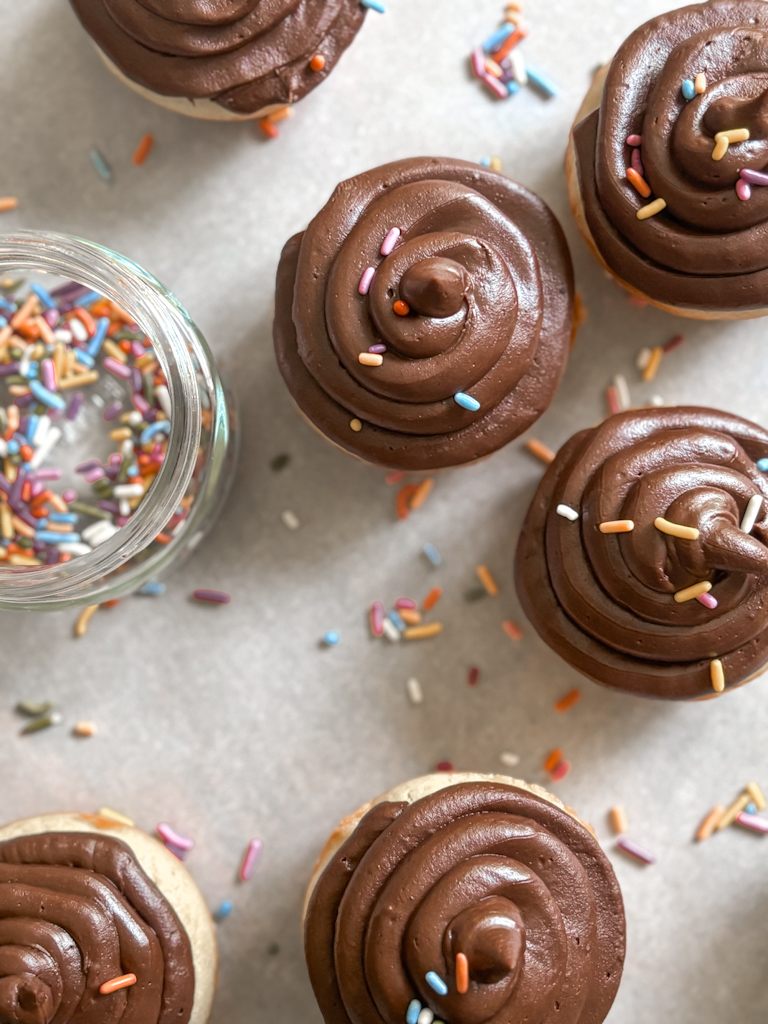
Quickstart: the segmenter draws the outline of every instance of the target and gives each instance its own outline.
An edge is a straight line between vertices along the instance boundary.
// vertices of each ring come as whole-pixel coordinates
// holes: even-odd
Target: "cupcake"
[[[587,826],[554,796],[512,778],[461,773],[431,775],[400,785],[342,821],[326,844],[310,884],[305,913],[305,949],[312,985],[326,1023],[430,1024],[435,1017],[453,1024],[478,1024],[493,1021],[509,1024],[601,1024],[613,1003],[623,970],[625,925],[621,894],[613,870]]]
[[[758,674],[768,661],[768,517],[766,513],[768,454],[768,432],[741,418],[709,409],[684,407],[625,412],[575,436],[562,447],[542,480],[526,518],[517,551],[516,576],[518,594],[530,621],[544,640],[572,666],[598,683],[638,695],[673,700],[698,699],[732,689]]]
[[[434,470],[473,462],[492,453],[526,430],[550,404],[564,368],[573,330],[573,276],[569,250],[558,222],[542,200],[500,174],[469,162],[421,157],[385,165],[342,183],[306,231],[293,237],[284,248],[277,275],[274,339],[279,368],[300,411],[323,435],[339,447],[373,464],[398,470]]]
[[[215,989],[217,954],[212,922],[200,892],[183,866],[164,846],[139,830],[102,817],[61,813],[25,819],[0,829],[0,1020],[22,1024],[79,1024],[206,1024]]]
[[[597,74],[572,131],[568,157],[568,181],[572,207],[585,238],[610,274],[635,294],[672,313],[702,319],[752,318],[768,313],[768,250],[767,246],[768,176],[763,171],[768,155],[762,110],[766,67],[765,32],[768,27],[768,6],[761,0],[711,0],[654,18],[629,36],[609,66]]]
[[[107,67],[134,91],[167,109],[205,120],[237,120],[263,117],[288,104],[297,102],[326,78],[361,27],[367,9],[357,0],[221,0],[215,3],[198,0],[70,0],[78,17],[93,39]]]

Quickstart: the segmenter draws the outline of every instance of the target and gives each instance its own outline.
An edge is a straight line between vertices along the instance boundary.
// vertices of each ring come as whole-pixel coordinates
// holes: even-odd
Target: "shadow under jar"
[[[97,604],[135,591],[193,550],[210,528],[226,497],[236,458],[232,400],[225,390],[207,343],[183,307],[163,285],[132,261],[98,244],[68,236],[36,231],[0,235],[0,532],[0,609],[53,610],[81,604]]]

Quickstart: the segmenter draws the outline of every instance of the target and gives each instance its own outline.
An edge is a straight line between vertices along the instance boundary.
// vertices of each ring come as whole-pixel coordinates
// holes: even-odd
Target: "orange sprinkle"
[[[276,124],[294,116],[294,109],[289,105],[285,105],[268,115],[267,118],[271,124]]]
[[[476,573],[480,581],[487,593],[491,596],[496,596],[499,591],[497,583],[487,567],[483,565],[476,566]]]
[[[137,983],[137,978],[135,974],[131,973],[114,978],[101,985],[99,990],[100,994],[105,995],[111,994],[119,990],[133,986]]]
[[[416,511],[423,505],[430,493],[434,485],[434,478],[425,478],[417,487],[411,498],[409,505],[411,511]]]
[[[111,608],[115,607],[120,604],[120,599],[111,599],[102,603],[101,607],[106,609],[107,608]]]
[[[429,592],[424,599],[422,603],[422,610],[427,611],[432,610],[438,603],[442,596],[442,588],[438,587],[434,587]]]
[[[89,311],[81,307],[75,307],[71,312],[71,317],[77,317],[82,322],[90,337],[96,332],[96,324]]]
[[[653,348],[651,357],[643,372],[642,379],[646,382],[652,381],[655,377],[664,354],[664,350],[660,345]]]
[[[418,625],[421,623],[422,619],[421,613],[414,609],[399,609],[399,614],[403,621],[408,625]]]
[[[522,639],[523,633],[519,626],[511,620],[505,620],[502,625],[505,632],[514,640],[518,640]]]
[[[555,458],[555,453],[548,447],[536,439],[532,438],[526,442],[526,446],[529,452],[544,462],[548,464],[552,463]]]
[[[262,132],[267,138],[274,139],[279,137],[279,129],[267,118],[263,118],[259,120],[259,126]]]
[[[468,961],[466,955],[462,953],[457,953],[455,960],[456,989],[459,994],[464,994],[468,991],[469,983],[469,972]]]
[[[15,197],[2,197],[0,200],[0,212],[7,212],[16,209],[18,205],[18,199]]]
[[[624,520],[606,521],[599,524],[599,531],[603,534],[611,534],[628,533],[634,531],[634,520]]]
[[[410,312],[410,308],[408,304],[401,300],[397,300],[393,305],[393,310],[396,315],[403,317],[407,316]]]
[[[324,56],[318,53],[313,56],[310,61],[309,64],[310,69],[315,72],[320,72],[325,68],[326,60]]]
[[[555,703],[554,707],[555,711],[559,713],[567,711],[572,707],[580,700],[582,693],[580,689],[575,688],[570,691],[562,698]]]
[[[626,178],[637,192],[644,198],[649,198],[651,194],[651,189],[643,177],[632,167],[626,169]]]
[[[161,532],[156,535],[155,539],[157,543],[166,544],[170,543],[172,539],[169,535]]]
[[[492,54],[492,58],[497,64],[506,58],[513,49],[529,35],[529,30],[526,26],[521,24],[514,33],[509,36],[498,50]]]
[[[398,518],[402,520],[408,518],[410,511],[410,503],[415,493],[418,489],[416,485],[409,484],[400,488],[396,496],[396,510]]]
[[[139,166],[143,165],[150,153],[154,145],[155,139],[151,133],[146,133],[141,139],[133,155],[133,165]]]
[[[543,764],[544,769],[550,774],[564,758],[564,754],[561,748],[555,748],[546,757]]]
[[[709,812],[700,825],[695,836],[696,841],[704,841],[710,838],[713,834],[719,822],[724,816],[726,809],[724,805],[718,804]]]

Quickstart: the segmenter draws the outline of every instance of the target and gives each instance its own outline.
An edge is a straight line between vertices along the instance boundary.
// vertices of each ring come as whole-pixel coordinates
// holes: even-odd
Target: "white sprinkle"
[[[579,513],[568,505],[560,504],[556,508],[557,514],[573,522],[579,519]]]
[[[119,515],[123,517],[129,517],[131,513],[131,509],[130,502],[126,499],[121,499],[118,504],[119,504]]]
[[[414,677],[407,679],[406,687],[408,696],[413,704],[416,705],[423,703],[424,697],[421,685],[418,679]]]
[[[627,382],[623,374],[617,374],[614,378],[614,386],[619,402],[622,411],[628,410],[631,406],[631,399]]]
[[[300,526],[300,521],[297,515],[291,510],[287,509],[282,512],[281,517],[283,524],[290,530],[298,530]]]
[[[747,506],[740,525],[741,530],[747,534],[751,532],[755,525],[762,508],[763,500],[762,495],[756,494],[750,500]]]
[[[49,432],[51,425],[50,418],[45,414],[40,417],[34,434],[33,443],[33,448],[39,448],[44,444]]]
[[[528,84],[528,75],[526,70],[525,63],[520,50],[516,48],[510,53],[509,58],[515,79],[522,87]]]
[[[121,453],[124,459],[132,461],[134,453],[134,443],[132,439],[125,439],[121,445]]]
[[[68,322],[71,333],[78,342],[84,342],[88,340],[88,332],[81,320],[75,317],[70,319]]]
[[[664,398],[660,395],[657,394],[652,396],[651,401],[651,405],[655,407],[662,407],[666,405]]]
[[[168,389],[166,385],[157,385],[155,388],[155,392],[157,400],[161,408],[168,418],[171,419],[171,403]]]
[[[429,1007],[424,1007],[420,1012],[417,1019],[417,1024],[433,1024],[435,1017],[434,1013]]]
[[[650,362],[652,355],[652,349],[648,347],[642,347],[639,352],[636,361],[636,365],[639,371],[644,371]]]
[[[35,346],[34,344],[30,344],[25,349],[19,361],[19,374],[27,378],[29,372],[32,356]]]
[[[59,551],[63,553],[68,553],[74,555],[85,555],[89,553],[93,550],[90,544],[74,542],[63,542],[56,545]],[[61,536],[66,536],[65,534]]]
[[[502,764],[507,767],[516,767],[520,762],[520,756],[511,752],[505,751],[500,754],[499,759]]]
[[[86,542],[94,548],[99,546],[107,541],[119,531],[119,527],[107,520],[99,520],[86,527],[81,531],[81,535]]]
[[[135,484],[128,484],[116,485],[113,489],[113,496],[117,499],[129,499],[144,496],[144,485],[139,483]]]
[[[4,438],[0,438],[0,458],[4,458],[8,455],[7,447],[7,443]]]
[[[400,632],[394,624],[389,618],[385,617],[383,621],[383,635],[391,642],[398,642],[401,640],[401,636]]]
[[[103,398],[95,393],[91,395],[91,399],[94,405],[101,409],[105,408],[105,402]]]
[[[54,336],[56,340],[65,343],[70,343],[73,336],[71,331],[66,328],[58,328],[53,331]]]
[[[61,430],[57,427],[51,427],[48,432],[44,442],[36,449],[30,461],[30,467],[32,470],[39,468],[61,438],[62,434]]]
[[[141,414],[138,410],[133,410],[127,415],[126,422],[129,426],[136,426],[141,423],[143,418]],[[132,446],[132,442],[129,441],[128,444]]]

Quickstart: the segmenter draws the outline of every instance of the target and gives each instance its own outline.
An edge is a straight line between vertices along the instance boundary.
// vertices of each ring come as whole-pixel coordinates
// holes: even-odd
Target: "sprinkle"
[[[208,589],[197,589],[193,591],[192,596],[195,600],[206,603],[227,604],[231,602],[231,595],[227,593]]]
[[[384,619],[384,607],[382,601],[374,601],[371,607],[369,615],[370,624],[372,635],[376,637],[382,636],[384,631],[383,627]]]
[[[156,826],[156,830],[165,843],[169,843],[183,851],[189,851],[193,849],[195,844],[194,840],[181,834],[174,829],[169,823],[161,822]]]
[[[768,809],[768,803],[758,783],[754,781],[750,781],[746,787],[746,791],[750,796],[755,805],[757,810],[762,811]]]
[[[439,772],[452,772],[456,769],[452,761],[446,760],[440,760],[435,766],[435,770]]]
[[[655,864],[657,860],[656,856],[644,847],[623,835],[622,837],[617,840],[617,846],[630,856],[646,864],[651,865]]]
[[[485,41],[482,45],[481,49],[487,52],[495,52],[506,40],[510,36],[514,33],[515,29],[514,25],[508,23],[504,25],[489,37]]]
[[[373,354],[384,355],[387,351],[387,347],[385,344],[381,343],[369,346],[368,352]]]
[[[502,623],[502,627],[507,634],[512,639],[517,641],[522,639],[523,633],[519,626],[511,620],[506,620]]]
[[[636,526],[632,520],[626,519],[624,520],[606,521],[599,524],[599,531],[604,534],[619,534],[632,532]]]
[[[525,442],[527,450],[536,457],[547,464],[553,463],[555,457],[555,452],[534,437]]]
[[[422,507],[434,486],[434,478],[426,478],[417,486],[410,499],[409,507],[411,511],[416,511]]]
[[[768,472],[768,458],[760,458],[756,464],[758,469],[762,472]]]
[[[383,621],[383,633],[386,639],[393,643],[401,641],[401,633],[397,628],[389,617],[385,617]]]
[[[474,412],[480,410],[480,402],[468,394],[461,392],[457,392],[454,396],[454,401],[461,407],[469,411]]]
[[[34,379],[29,381],[29,388],[33,395],[41,402],[49,407],[61,410],[66,409],[66,401],[59,395],[55,394],[47,388],[38,380]]]
[[[492,58],[497,64],[506,59],[515,47],[516,47],[529,35],[530,31],[528,27],[520,23],[506,39],[492,54]]]
[[[294,116],[294,110],[288,103],[267,115],[268,121],[273,125],[281,122]]]
[[[402,633],[403,639],[410,640],[419,640],[433,637],[439,634],[443,631],[443,624],[438,622],[421,625],[406,628]]]
[[[642,198],[646,198],[650,197],[652,190],[645,180],[636,169],[631,167],[626,169],[626,177],[629,182]]]
[[[421,685],[418,679],[413,676],[406,681],[406,688],[407,694],[411,702],[415,705],[423,703],[424,697]]]
[[[571,771],[571,763],[566,760],[561,760],[557,766],[551,771],[550,778],[552,782],[557,782],[562,780]]]
[[[631,134],[626,138],[626,143],[629,147],[634,148],[640,147],[642,144],[642,136],[638,134]]]
[[[510,94],[508,87],[485,71],[480,77],[483,82],[498,98],[503,99],[509,98]]]
[[[543,765],[545,771],[552,772],[563,759],[563,751],[559,748],[554,748],[545,759]]]
[[[458,994],[466,994],[469,987],[469,970],[467,957],[464,953],[458,952],[455,958],[455,967],[456,987]]]
[[[417,1024],[422,1007],[421,1003],[417,999],[413,999],[408,1005],[405,1016],[406,1024]]]
[[[582,693],[580,689],[574,688],[567,693],[564,697],[557,701],[554,705],[554,710],[559,713],[567,711],[575,705],[580,700]]]
[[[361,5],[366,8],[371,9],[379,13],[386,13],[386,6],[378,0],[360,0]]]
[[[92,148],[89,153],[91,160],[97,172],[103,180],[109,182],[112,177],[112,172],[104,157],[97,148]]]
[[[762,834],[768,834],[768,819],[755,814],[742,812],[736,817],[736,822],[746,828]]]
[[[553,98],[559,94],[559,88],[552,79],[534,66],[527,64],[526,67],[528,76],[530,83],[544,93],[547,98]]]
[[[422,551],[424,555],[433,566],[437,567],[442,564],[442,556],[435,546],[430,543],[428,543],[423,546]]]
[[[724,691],[725,687],[725,681],[723,665],[721,659],[713,659],[710,663],[710,677],[712,688],[719,693]]]
[[[711,610],[718,608],[718,600],[708,593],[697,594],[696,600],[701,604]]]
[[[473,71],[476,76],[481,79],[484,79],[486,74],[485,67],[485,58],[482,47],[476,47],[471,54],[471,62]]]
[[[622,410],[628,409],[631,405],[631,398],[628,385],[625,377],[621,374],[616,374],[613,383],[619,398],[621,404]]]
[[[279,130],[275,124],[267,117],[265,117],[258,120],[259,127],[262,132],[267,138],[274,139],[279,138]]]
[[[707,85],[706,76],[702,71],[695,76],[694,83],[696,94],[701,95],[706,91]]]
[[[442,589],[439,587],[434,587],[427,594],[422,603],[422,611],[430,611],[437,605],[442,595]]]
[[[381,246],[380,251],[381,255],[386,256],[390,255],[394,249],[401,235],[401,229],[398,227],[393,227],[387,234]]]
[[[15,197],[0,197],[0,212],[8,212],[18,208],[18,199]]]
[[[654,521],[654,525],[660,532],[677,538],[695,541],[699,538],[700,532],[697,528],[684,526],[677,524],[671,522],[662,517],[657,517]]]
[[[372,281],[375,275],[375,268],[369,266],[363,273],[358,286],[358,291],[360,295],[368,295]]]
[[[713,160],[718,161],[722,160],[728,151],[730,144],[748,141],[750,137],[750,133],[748,129],[744,128],[742,129],[733,129],[719,132],[715,134],[715,145],[711,155]]]
[[[396,315],[402,317],[408,316],[410,312],[410,308],[408,304],[401,300],[396,300],[393,305],[393,310]]]
[[[314,72],[320,72],[325,68],[326,60],[324,56],[318,53],[312,57],[309,63],[310,70]]]
[[[558,504],[556,508],[556,513],[562,517],[567,519],[572,522],[579,520],[579,513],[568,505],[562,504]]]
[[[471,687],[475,687],[479,681],[480,671],[477,666],[472,666],[469,670],[467,680],[467,684]]]
[[[696,92],[694,81],[690,79],[685,79],[682,84],[682,93],[685,100],[689,101],[695,98]]]
[[[628,821],[625,809],[622,805],[615,805],[610,812],[610,819],[614,832],[618,835],[624,834],[628,829]]]
[[[443,996],[447,995],[449,990],[447,985],[437,973],[433,971],[428,971],[425,976],[425,979],[427,983],[438,995]]]
[[[749,183],[743,179],[739,179],[736,184],[735,189],[738,198],[742,201],[749,201],[752,196],[752,189]]]
[[[358,362],[364,365],[374,367],[381,366],[383,362],[383,356],[380,354],[366,352],[358,354]]]
[[[476,574],[482,585],[486,591],[490,596],[496,596],[500,590],[493,576],[485,565],[478,565],[476,568]]]
[[[396,493],[395,503],[397,516],[399,520],[407,519],[410,514],[410,502],[418,487],[412,484],[406,484]]]
[[[338,632],[334,631],[325,631],[323,638],[323,644],[329,647],[338,645],[340,641],[340,636]]]
[[[232,912],[234,908],[234,903],[230,900],[223,900],[214,915],[215,919],[219,921],[226,919]]]
[[[349,426],[353,432],[361,432],[363,425],[360,419],[354,418],[350,420]]]
[[[76,723],[72,731],[75,736],[84,738],[93,737],[98,731],[96,723],[84,720]]]
[[[434,1012],[428,1007],[424,1007],[420,1012],[417,1019],[417,1024],[434,1024],[435,1018]]]
[[[262,841],[258,839],[252,839],[249,843],[239,870],[239,879],[244,882],[249,880],[254,874],[263,845]]]
[[[20,730],[21,735],[25,735],[32,734],[50,727],[58,725],[62,722],[62,718],[61,714],[55,711],[50,712],[31,721]]]
[[[110,820],[127,827],[134,827],[135,824],[133,820],[127,816],[107,806],[102,806],[98,811],[98,816]]]
[[[136,166],[142,166],[149,155],[154,145],[155,139],[151,133],[146,133],[141,139],[133,155],[133,164]]]
[[[743,812],[749,803],[751,798],[749,794],[745,792],[740,795],[727,809],[716,825],[716,831],[722,831],[731,826],[736,820],[739,814]]]
[[[516,767],[520,762],[520,756],[512,752],[504,751],[499,756],[500,762],[507,767]]]
[[[281,514],[281,519],[286,528],[293,531],[300,529],[300,521],[296,513],[289,509],[285,509]]]
[[[112,979],[102,984],[99,989],[100,994],[104,995],[108,995],[120,990],[133,986],[137,983],[137,978],[135,974],[130,973]]]
[[[76,621],[75,632],[75,637],[81,637],[86,634],[90,620],[99,608],[99,604],[95,604],[86,607],[81,611]]]
[[[606,395],[608,410],[610,415],[614,415],[619,413],[622,411],[618,395],[614,386],[607,386]]]
[[[31,717],[37,717],[45,714],[54,708],[53,703],[49,701],[41,702],[21,701],[16,704],[16,711],[21,714]]]
[[[751,184],[761,186],[768,186],[768,175],[764,172],[752,170],[753,169],[743,168],[739,172],[742,179]]]
[[[657,198],[657,199],[637,210],[636,216],[638,220],[643,221],[652,217],[663,211],[667,205],[665,200],[661,198]]]
[[[724,805],[719,804],[711,809],[701,823],[695,835],[695,840],[699,842],[705,841],[711,837],[715,831],[719,822],[724,816],[726,809]]]
[[[674,593],[674,601],[679,604],[695,599],[701,594],[708,593],[712,588],[711,582],[707,581],[702,581]]]
[[[643,371],[643,381],[648,382],[652,381],[655,377],[664,354],[664,350],[660,345],[653,348],[648,364]]]
[[[762,508],[763,502],[763,495],[755,494],[750,499],[745,510],[740,526],[741,530],[747,534],[751,532],[756,523]]]

